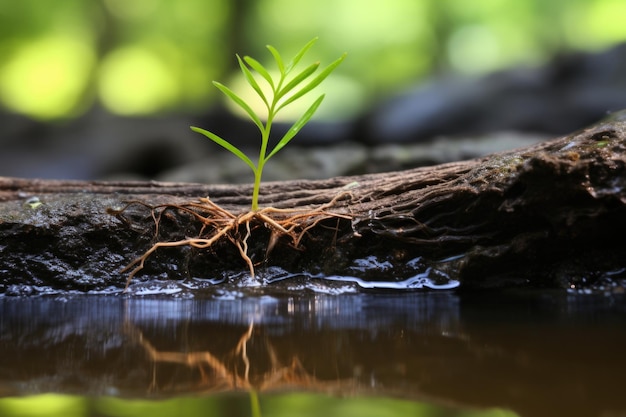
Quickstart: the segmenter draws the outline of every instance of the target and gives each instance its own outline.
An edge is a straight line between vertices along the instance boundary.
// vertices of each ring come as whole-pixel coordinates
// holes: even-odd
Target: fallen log
[[[326,180],[264,183],[261,188],[260,206],[282,209],[312,209],[331,204],[329,211],[342,216],[322,219],[308,229],[296,247],[289,241],[278,242],[270,253],[265,252],[272,237],[271,228],[258,227],[251,230],[248,252],[264,284],[273,282],[276,268],[285,273],[338,280],[342,277],[366,287],[379,287],[381,282],[402,283],[405,287],[442,286],[457,280],[463,288],[485,288],[519,286],[574,288],[601,286],[621,290],[626,274],[626,112],[619,112],[587,129],[527,148],[509,151],[471,160],[397,172],[333,178]],[[235,214],[249,211],[251,185],[209,185],[178,183],[38,180],[0,177],[0,292],[10,294],[38,291],[44,289],[85,291],[123,288],[128,277],[120,270],[150,247],[155,237],[155,225],[160,222],[159,239],[179,239],[201,232],[202,224],[193,224],[193,215],[174,208],[204,198]],[[222,242],[204,251],[191,247],[158,250],[146,263],[146,268],[137,275],[137,280],[202,278],[218,282],[248,270],[232,242]],[[157,221],[151,208],[166,204]],[[109,214],[130,202],[135,202],[116,216]]]

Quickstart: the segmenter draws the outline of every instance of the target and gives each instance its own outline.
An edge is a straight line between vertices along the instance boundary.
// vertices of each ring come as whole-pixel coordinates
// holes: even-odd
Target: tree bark
[[[626,113],[620,112],[582,131],[524,149],[513,150],[478,159],[388,173],[334,178],[318,181],[301,180],[261,184],[260,207],[312,209],[332,201],[331,212],[350,216],[352,220],[328,218],[309,230],[298,249],[281,244],[265,259],[269,231],[261,227],[252,231],[250,252],[254,262],[269,267],[275,265],[290,271],[331,276],[360,273],[360,280],[401,280],[416,271],[406,267],[420,262],[422,270],[446,279],[459,280],[463,288],[523,286],[572,287],[619,284],[626,276]],[[213,202],[237,214],[249,210],[251,186],[140,182],[94,182],[0,178],[0,271],[4,293],[24,283],[76,290],[123,286],[127,277],[119,269],[148,248],[153,237],[154,223],[149,210],[140,205],[128,208],[129,225],[106,213],[109,208],[120,208],[128,201],[141,201],[149,205],[180,204],[208,196]],[[146,268],[146,277],[165,273],[194,276],[245,268],[231,243],[214,247],[209,255],[193,251],[169,251]],[[184,236],[190,232],[180,217],[171,224]],[[368,260],[370,267],[359,268]]]

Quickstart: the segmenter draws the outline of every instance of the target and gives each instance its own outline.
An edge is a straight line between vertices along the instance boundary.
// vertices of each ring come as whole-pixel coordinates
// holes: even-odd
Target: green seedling
[[[235,245],[249,269],[251,277],[255,277],[255,265],[248,253],[248,240],[255,228],[262,227],[271,231],[265,254],[266,260],[279,239],[287,240],[293,248],[298,248],[305,235],[320,222],[328,219],[351,220],[351,215],[329,211],[338,201],[349,195],[349,191],[342,192],[327,203],[315,208],[289,209],[268,207],[259,210],[258,199],[263,169],[268,160],[290,142],[315,113],[324,98],[322,93],[280,139],[272,149],[268,149],[270,140],[272,124],[280,111],[318,86],[346,58],[344,54],[314,76],[320,64],[315,62],[292,76],[293,71],[304,55],[315,43],[317,37],[306,44],[286,66],[275,47],[267,46],[278,67],[279,75],[277,81],[256,59],[237,56],[240,67],[247,81],[265,105],[267,111],[265,122],[253,111],[251,106],[229,88],[218,82],[214,82],[215,86],[245,111],[261,133],[260,153],[256,164],[237,147],[214,133],[192,125],[191,130],[202,134],[235,155],[249,166],[255,175],[251,211],[236,214],[218,205],[207,197],[192,202],[177,204],[163,204],[154,206],[138,201],[131,202],[121,209],[110,209],[109,213],[115,215],[124,223],[130,223],[124,215],[129,206],[137,205],[149,208],[155,224],[155,237],[159,240],[159,230],[164,213],[172,211],[193,216],[194,221],[198,223],[200,232],[198,236],[169,241],[158,241],[141,256],[133,261],[122,270],[130,272],[126,283],[127,287],[135,274],[142,269],[148,257],[159,248],[189,246],[198,249],[208,249],[218,242],[227,241]],[[251,396],[253,408],[258,410],[258,400],[254,391]],[[266,82],[270,91],[266,94],[258,82]],[[253,70],[261,79],[256,79]]]
[[[261,134],[261,144],[258,159],[256,164],[237,147],[214,133],[198,127],[192,126],[192,130],[205,136],[235,155],[249,166],[254,174],[254,181],[251,210],[255,212],[259,209],[258,202],[260,186],[264,167],[268,160],[288,144],[312,117],[324,99],[324,94],[320,95],[303,114],[277,142],[271,151],[268,147],[270,140],[272,125],[278,113],[284,108],[308,93],[320,84],[345,58],[345,53],[317,74],[314,78],[310,79],[318,69],[320,63],[316,62],[308,66],[290,78],[292,72],[305,54],[313,45],[318,38],[314,38],[305,45],[286,65],[278,51],[272,45],[266,45],[277,65],[279,72],[278,80],[273,79],[268,70],[256,60],[248,56],[241,57],[237,55],[240,68],[248,83],[260,98],[265,106],[267,111],[265,121],[255,113],[251,106],[229,88],[215,80],[213,84],[232,101],[241,107],[258,128]],[[271,91],[268,95],[264,92],[252,71],[256,72],[269,86]]]

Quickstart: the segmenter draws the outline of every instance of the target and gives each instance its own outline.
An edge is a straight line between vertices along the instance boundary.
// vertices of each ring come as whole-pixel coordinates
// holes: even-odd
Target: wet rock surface
[[[0,249],[2,260],[0,270],[2,292],[7,295],[33,295],[54,291],[103,291],[111,287],[120,287],[120,270],[127,261],[126,255],[129,244],[137,238],[130,231],[115,227],[106,211],[107,205],[116,203],[115,199],[84,193],[78,198],[66,195],[42,197],[41,205],[22,200],[3,203],[0,225],[2,235]]]

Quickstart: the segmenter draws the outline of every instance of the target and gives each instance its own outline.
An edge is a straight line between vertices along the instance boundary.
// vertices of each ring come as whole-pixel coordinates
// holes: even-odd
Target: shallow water
[[[59,294],[35,297],[0,297],[0,395],[0,415],[68,415],[86,416],[157,415],[151,407],[159,403],[161,412],[170,406],[189,415],[251,415],[250,393],[259,393],[262,415],[369,415],[362,410],[386,410],[387,415],[456,415],[487,415],[554,416],[626,415],[626,396],[622,394],[626,381],[626,309],[623,295],[578,294],[561,292],[501,292],[466,294],[451,290],[409,292],[361,291],[328,294],[311,291],[276,291],[265,288],[244,294],[233,292],[200,297]],[[66,401],[80,411],[75,414],[45,406],[48,414],[23,414],[28,408],[49,400]],[[39,396],[43,393],[67,394],[71,396]]]

